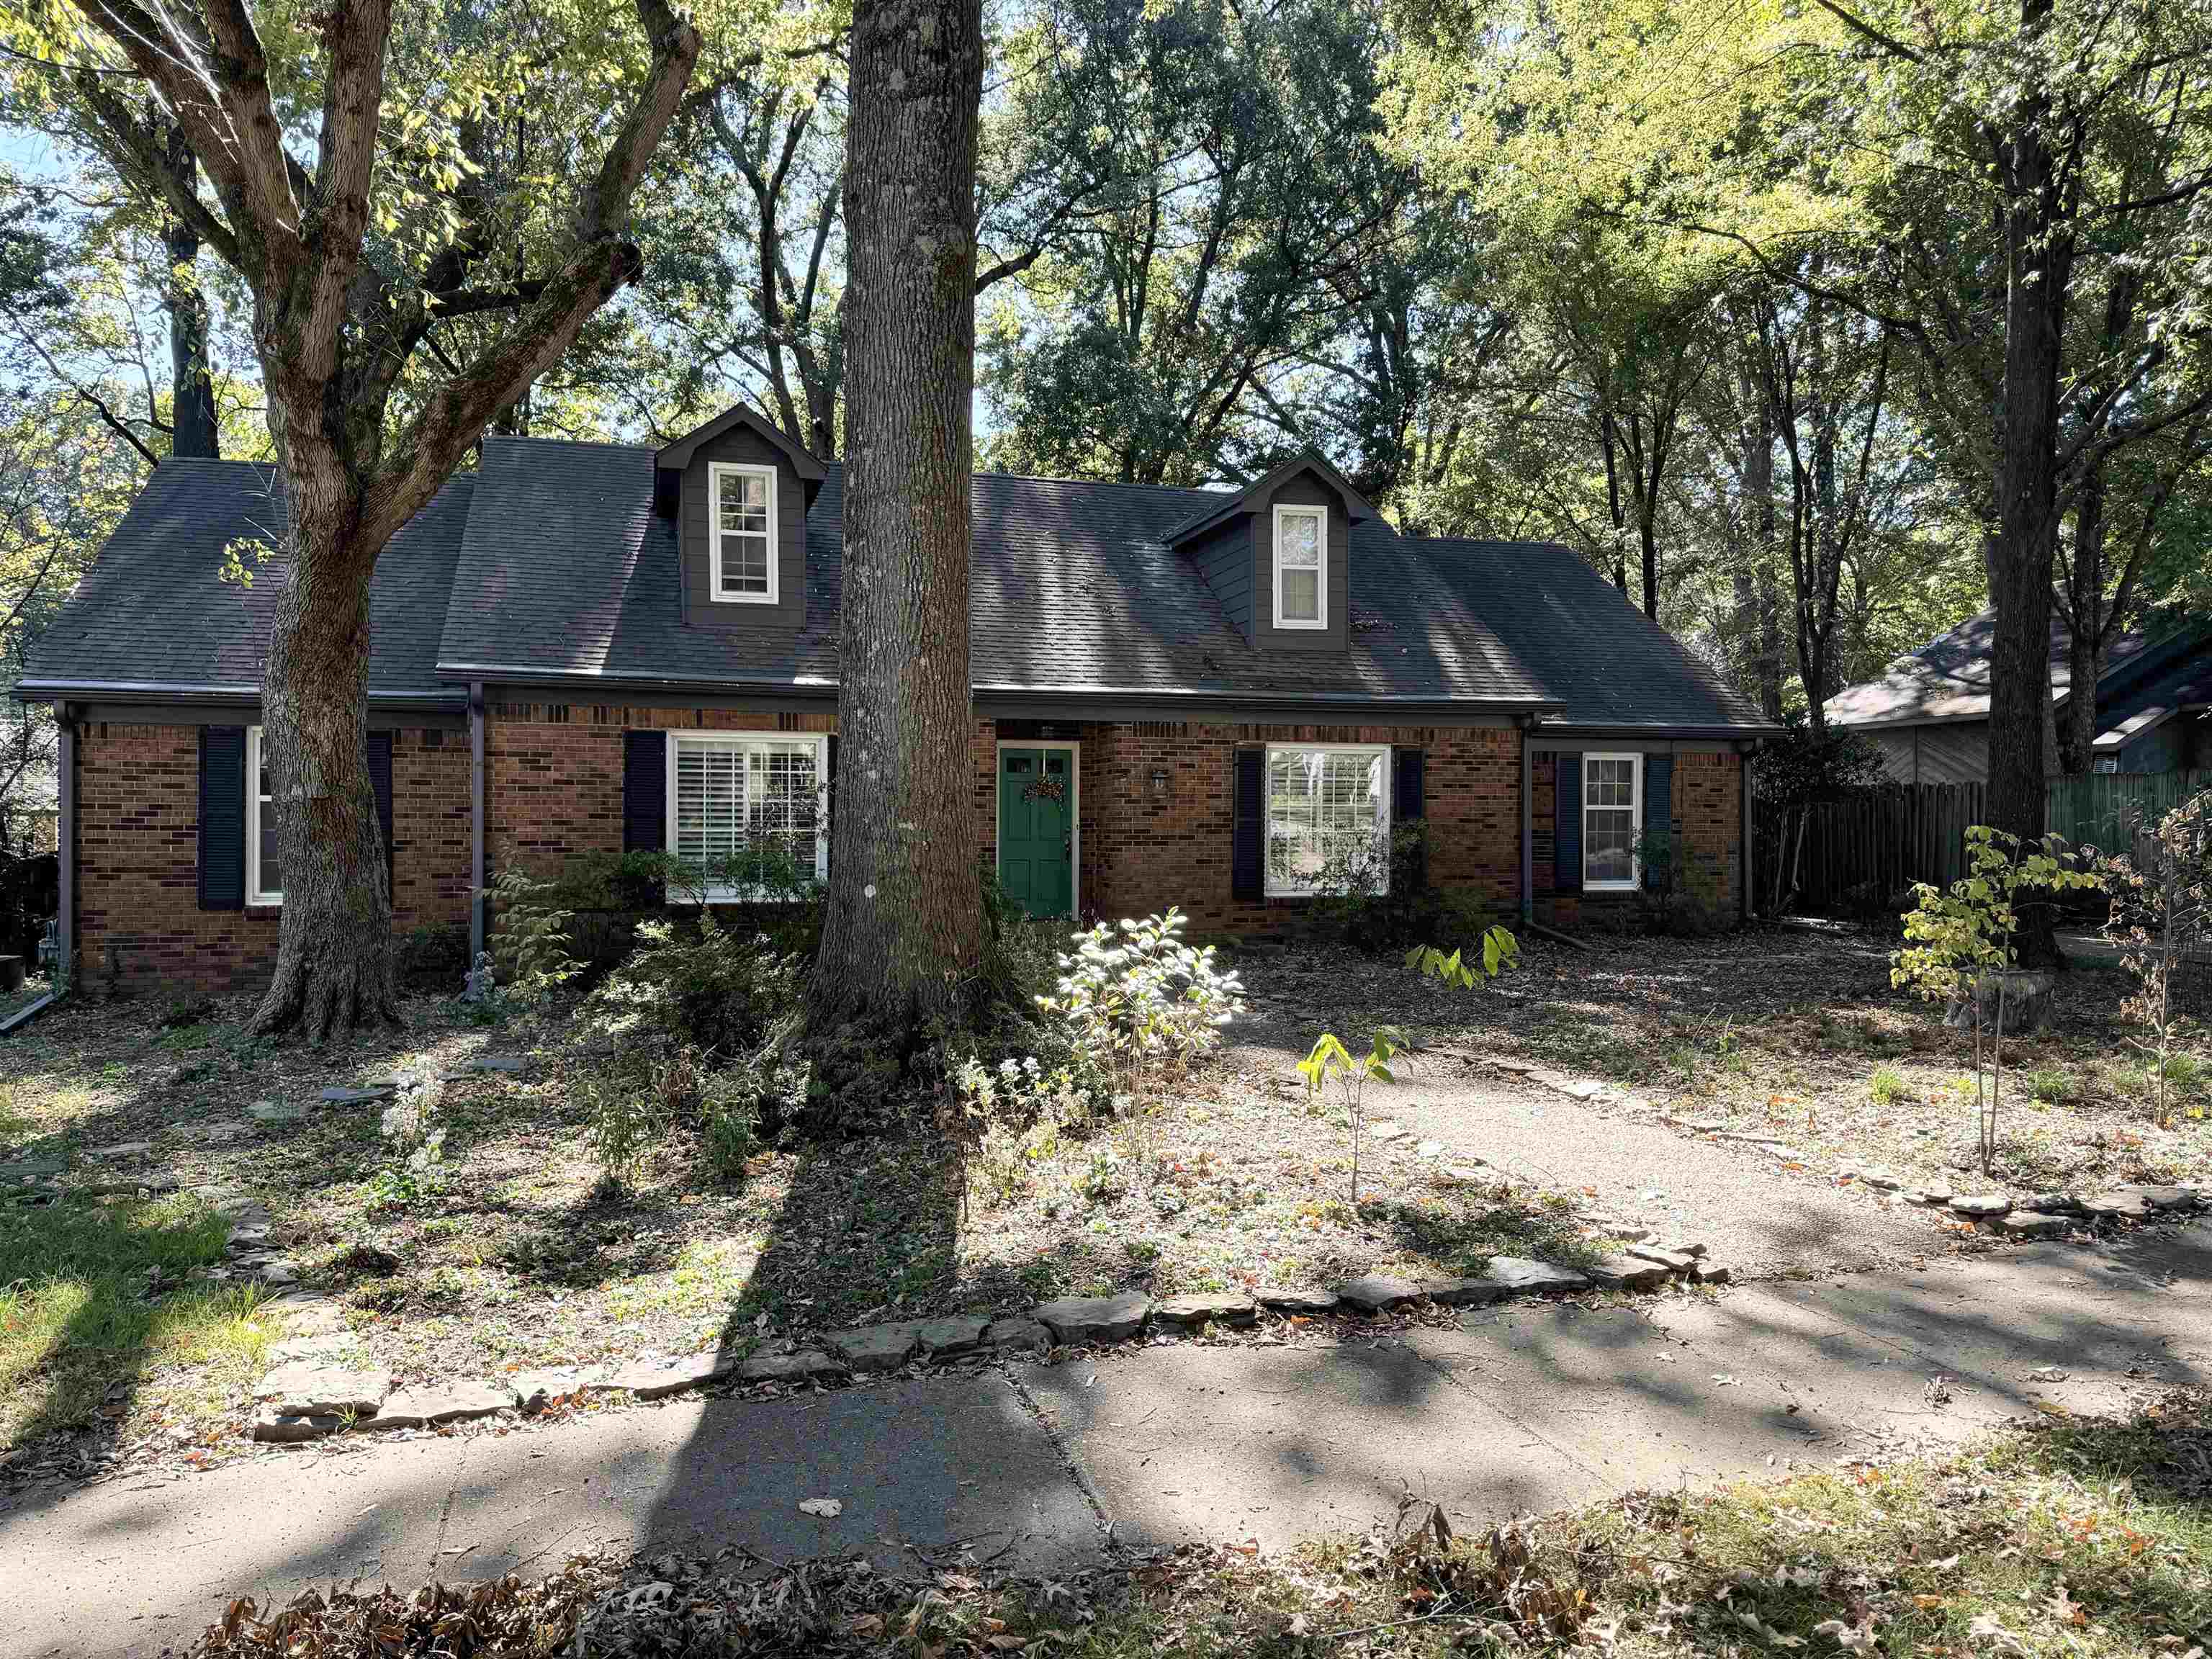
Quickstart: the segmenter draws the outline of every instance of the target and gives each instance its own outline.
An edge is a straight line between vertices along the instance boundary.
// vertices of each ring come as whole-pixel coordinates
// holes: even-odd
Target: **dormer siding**
[[[788,457],[759,434],[740,425],[702,443],[683,469],[678,518],[684,620],[695,626],[784,635],[797,633],[805,623],[806,489]],[[776,603],[716,601],[711,586],[713,516],[710,469],[718,463],[775,468],[777,597]]]

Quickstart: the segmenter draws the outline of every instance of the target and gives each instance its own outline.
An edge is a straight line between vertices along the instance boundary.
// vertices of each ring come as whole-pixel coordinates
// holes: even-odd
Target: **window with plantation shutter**
[[[776,896],[790,879],[826,878],[827,827],[823,795],[828,776],[825,736],[761,733],[675,733],[670,744],[667,847],[708,901],[740,901]]]
[[[1381,745],[1319,747],[1270,746],[1266,754],[1266,893],[1270,896],[1292,896],[1337,890],[1387,891],[1389,871],[1389,748]]]

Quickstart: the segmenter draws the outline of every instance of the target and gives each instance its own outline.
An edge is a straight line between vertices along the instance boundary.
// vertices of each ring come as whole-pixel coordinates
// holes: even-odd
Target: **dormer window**
[[[1328,509],[1321,507],[1279,505],[1273,508],[1274,553],[1273,606],[1275,627],[1285,629],[1326,629],[1327,626],[1327,585]]]
[[[776,474],[774,467],[717,463],[709,468],[714,519],[711,540],[710,593],[718,603],[778,604]]]

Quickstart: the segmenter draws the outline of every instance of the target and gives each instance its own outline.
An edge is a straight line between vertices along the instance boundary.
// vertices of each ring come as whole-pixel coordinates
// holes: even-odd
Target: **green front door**
[[[998,798],[999,873],[1006,894],[1035,917],[1068,917],[1073,914],[1073,834],[1075,823],[1076,757],[1070,747],[1001,748],[999,761]]]

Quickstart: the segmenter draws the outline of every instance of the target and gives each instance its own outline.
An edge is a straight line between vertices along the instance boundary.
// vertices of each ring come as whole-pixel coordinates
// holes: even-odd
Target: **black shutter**
[[[202,726],[199,736],[199,795],[198,903],[202,910],[240,910],[244,908],[246,823],[246,728],[240,726]]]
[[[1392,822],[1394,832],[1400,827],[1421,823],[1425,818],[1425,750],[1417,747],[1402,747],[1394,750]],[[1406,872],[1418,887],[1425,887],[1427,881],[1427,848],[1425,840],[1413,843],[1407,854]]]
[[[386,729],[368,733],[368,765],[376,805],[380,832],[386,858],[387,872],[387,896],[391,893],[394,871],[394,826],[392,800],[393,732]]]
[[[1264,852],[1265,749],[1240,747],[1235,754],[1231,896],[1237,900],[1260,901],[1264,896]]]
[[[660,731],[632,731],[624,732],[623,821],[623,850],[665,850],[667,734]]]
[[[1670,864],[1675,864],[1671,807],[1672,754],[1659,753],[1645,757],[1644,770],[1643,831],[1647,837],[1656,833],[1664,836],[1665,855]],[[1648,890],[1656,887],[1662,873],[1656,866],[1647,866],[1644,872],[1644,884]],[[1679,878],[1678,869],[1671,873]]]
[[[1583,757],[1580,752],[1560,752],[1555,757],[1556,770],[1553,890],[1560,892],[1582,891],[1582,800]]]

